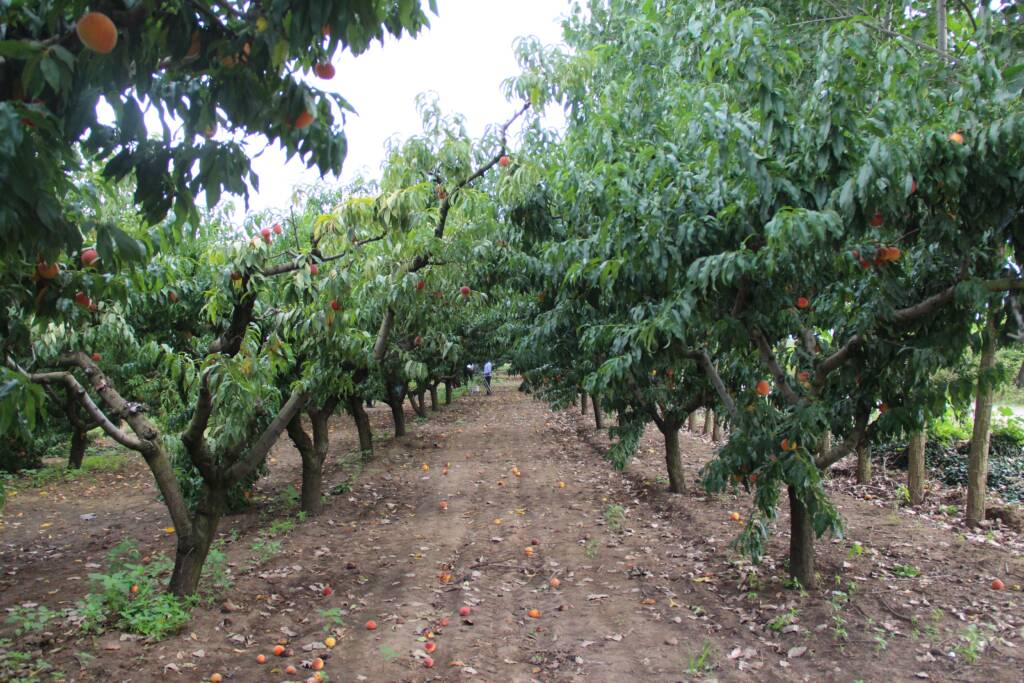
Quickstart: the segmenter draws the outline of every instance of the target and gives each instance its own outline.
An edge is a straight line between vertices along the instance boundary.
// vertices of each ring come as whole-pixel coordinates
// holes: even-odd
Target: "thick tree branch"
[[[135,435],[131,437],[115,426],[95,404],[71,373],[50,373],[35,376],[45,381],[49,378],[59,379],[74,392],[91,416],[97,421],[107,434],[126,447],[142,454],[157,483],[176,529],[183,535],[192,534],[192,526],[189,512],[170,461],[160,443],[160,431],[143,415],[143,405],[125,400],[89,356],[81,351],[62,355],[59,361],[61,365],[80,368],[89,380],[91,385],[112,414],[128,423]]]
[[[820,455],[815,459],[815,465],[820,469],[825,469],[855,450],[863,439],[868,429],[868,411],[863,411],[856,416],[854,430],[841,442],[837,444],[828,452]]]
[[[658,429],[664,434],[666,430],[666,421],[659,412],[659,406],[655,404],[649,407],[647,412],[655,423]]]
[[[246,291],[245,286],[248,282],[247,276],[243,281],[243,298],[235,304],[230,322],[227,330],[210,344],[207,351],[210,355],[220,353],[230,356],[234,356],[240,348],[245,332],[253,317],[253,312],[257,298],[254,293]]]
[[[719,398],[734,422],[738,422],[739,418],[738,411],[734,401],[716,369],[707,351],[703,349],[687,354],[691,359],[695,360],[704,372],[718,395]]]
[[[26,374],[29,380],[35,383],[43,385],[61,384],[65,386],[69,396],[82,405],[95,422],[102,428],[107,435],[126,448],[143,454],[147,447],[146,443],[118,428],[95,403],[71,372],[59,372]]]
[[[380,326],[373,351],[373,356],[374,360],[379,362],[385,355],[388,340],[395,316],[394,309],[389,306],[386,311]]]
[[[895,310],[889,320],[898,325],[905,325],[928,315],[954,301],[957,283],[913,305]],[[849,357],[863,342],[863,336],[859,333],[854,335],[841,347],[816,366],[813,383],[817,391],[824,386],[827,375],[845,363]],[[1012,291],[1024,289],[1024,279],[1000,278],[983,282],[983,286],[990,292]]]
[[[339,260],[352,253],[354,249],[358,248],[371,243],[383,240],[387,236],[383,234],[355,242],[352,247],[336,254],[318,259],[317,263],[328,263]],[[285,273],[292,272],[304,267],[305,263],[297,264],[293,262],[289,262],[267,268],[260,271],[263,276],[270,277]]]
[[[293,417],[301,411],[307,399],[307,394],[303,391],[294,391],[268,427],[264,431],[243,457],[232,465],[225,473],[223,480],[227,486],[232,486],[242,480],[258,467]]]
[[[779,364],[763,332],[759,329],[755,328],[751,334],[757,346],[763,361],[767,365],[783,395],[790,404],[795,404],[799,402],[799,397],[789,384],[785,373]]]
[[[818,343],[813,331],[808,328],[803,328],[801,331],[801,335],[805,350],[810,355],[815,355],[818,351]]]
[[[828,375],[837,368],[846,362],[852,352],[856,350],[863,340],[860,334],[855,334],[845,344],[815,367],[815,376],[813,380],[813,385],[818,392],[824,387]]]

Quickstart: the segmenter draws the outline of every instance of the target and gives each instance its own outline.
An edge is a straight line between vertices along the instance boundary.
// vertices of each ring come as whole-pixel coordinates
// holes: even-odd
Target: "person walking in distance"
[[[483,369],[483,376],[487,395],[491,395],[491,386],[492,366],[492,362],[489,360],[485,362]]]

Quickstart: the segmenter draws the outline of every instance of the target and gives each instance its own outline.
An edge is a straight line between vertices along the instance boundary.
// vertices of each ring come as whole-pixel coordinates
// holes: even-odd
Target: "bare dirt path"
[[[722,681],[1020,681],[1024,663],[1024,612],[1024,565],[1018,555],[840,493],[837,499],[849,521],[849,539],[818,544],[824,589],[807,595],[784,586],[784,535],[775,538],[765,563],[755,567],[728,548],[739,527],[727,516],[750,505],[746,495],[666,494],[660,438],[649,434],[627,472],[613,472],[600,457],[608,439],[575,412],[554,413],[506,383],[491,397],[464,397],[423,422],[410,419],[407,437],[378,441],[377,456],[360,472],[334,464],[328,472],[328,486],[353,480],[352,489],[331,497],[319,519],[300,521],[288,514],[287,489],[296,484],[298,458],[285,440],[278,445],[261,504],[225,525],[223,540],[235,584],[211,607],[199,607],[187,631],[155,645],[109,635],[93,640],[56,633],[38,647],[74,681],[201,681],[217,670],[229,681],[298,681],[313,673],[302,666],[320,655],[330,681],[683,681],[716,679]],[[21,514],[22,526],[0,532],[8,569],[0,606],[15,604],[36,583],[15,551],[39,521],[26,515],[42,502],[22,497],[4,515]],[[133,517],[160,524],[160,504],[127,498],[120,516],[110,501],[109,544],[132,533]],[[706,440],[683,435],[689,482],[712,452]],[[331,451],[335,460],[355,447],[350,421],[338,419]],[[72,496],[48,508],[71,518],[82,502]],[[988,590],[991,571],[1005,572],[1008,591]],[[272,537],[258,533],[283,518],[297,522]],[[152,549],[169,549],[171,540],[143,533]],[[59,562],[47,581],[56,587],[67,574]],[[58,596],[67,604],[86,589],[79,584]],[[386,407],[373,410],[376,430],[385,429]],[[278,641],[292,651],[286,658],[271,656]],[[429,641],[436,645],[431,668],[425,666]],[[339,641],[331,651],[322,644],[329,632]],[[38,590],[31,597],[54,603],[55,597]],[[30,547],[44,549],[53,540],[35,540]],[[271,660],[257,665],[260,652]]]

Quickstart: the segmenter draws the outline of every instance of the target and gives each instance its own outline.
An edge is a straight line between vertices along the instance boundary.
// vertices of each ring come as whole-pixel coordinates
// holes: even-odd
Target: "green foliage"
[[[159,640],[177,632],[188,623],[195,600],[184,600],[164,591],[161,579],[172,566],[172,562],[162,554],[145,564],[134,540],[128,539],[115,546],[107,556],[107,572],[89,574],[93,589],[76,608],[82,630],[99,634],[113,628]]]
[[[699,675],[712,671],[717,667],[713,660],[714,653],[710,643],[706,641],[698,653],[689,657],[688,662],[688,672],[695,675]]]
[[[1002,455],[1010,457],[1021,454],[1021,450],[1024,449],[1024,422],[1018,419],[1011,419],[1003,423],[996,423],[991,430],[991,441],[990,448]]]
[[[344,617],[345,613],[343,609],[334,607],[336,608],[322,608],[318,610],[319,617],[324,621],[324,625],[323,629],[325,633],[329,633],[343,627],[345,623]]]
[[[38,256],[51,259],[61,251],[78,252],[83,234],[94,235],[103,261],[140,257],[147,249],[100,212],[91,211],[92,188],[72,183],[73,172],[82,167],[82,154],[101,161],[103,180],[135,177],[134,200],[150,224],[172,212],[179,226],[198,217],[195,198],[205,191],[208,204],[215,205],[224,191],[246,195],[246,181],[259,186],[244,147],[231,137],[219,139],[214,130],[218,124],[247,135],[261,134],[324,173],[340,171],[347,145],[335,116],[352,108],[342,97],[310,87],[298,75],[346,48],[357,54],[386,35],[415,34],[428,23],[419,1],[373,1],[359,5],[292,0],[244,15],[228,5],[181,8],[174,3],[155,4],[144,12],[114,14],[120,38],[111,54],[92,53],[76,40],[62,40],[82,11],[83,3],[49,0],[30,9],[19,4],[5,13],[5,31],[0,46],[6,65],[0,88],[0,173],[11,181],[0,209],[0,258],[21,257],[25,274],[31,271]],[[114,123],[100,122],[95,112],[101,97],[113,108]],[[158,115],[162,136],[148,129],[142,108]],[[301,129],[293,125],[300,112],[315,113],[314,124]],[[170,135],[175,122],[185,122],[180,134]]]
[[[963,424],[953,416],[947,414],[928,423],[928,438],[929,442],[934,441],[949,447],[955,443],[970,439],[971,435],[971,429],[969,424]]]
[[[967,664],[972,664],[976,663],[985,649],[987,644],[986,640],[979,628],[977,624],[969,624],[958,637],[960,641],[955,648],[955,652],[960,655]]]
[[[897,576],[905,578],[915,578],[921,575],[920,569],[915,566],[906,564],[896,564],[893,568],[893,573]]]
[[[61,614],[50,609],[46,605],[26,604],[16,606],[8,610],[8,614],[5,619],[5,623],[13,625],[15,629],[15,634],[19,636],[44,630],[48,623]]]
[[[568,112],[565,134],[536,130],[523,141],[536,166],[503,189],[518,255],[508,270],[524,292],[544,292],[519,342],[516,362],[537,395],[556,406],[569,405],[581,389],[599,394],[603,404],[626,418],[622,438],[610,452],[617,467],[627,462],[639,423],[677,424],[693,408],[732,406],[729,440],[700,474],[710,493],[741,486],[753,492],[756,507],[738,540],[738,548],[758,558],[787,488],[807,507],[815,535],[842,532],[841,520],[822,486],[820,468],[827,464],[816,446],[827,431],[838,443],[864,429],[877,444],[930,423],[947,440],[959,433],[936,419],[969,404],[977,377],[970,360],[981,344],[977,321],[995,309],[1001,329],[1021,271],[1016,257],[1024,237],[1010,210],[1024,198],[1018,141],[1024,139],[1024,112],[1019,97],[1019,33],[1014,12],[994,12],[985,31],[954,20],[950,43],[986,47],[962,52],[954,65],[904,35],[916,35],[927,26],[916,13],[836,19],[830,7],[814,3],[738,4],[593,2],[566,21],[566,51],[523,40],[518,47],[523,73],[507,83],[507,91],[537,104],[558,103]],[[1005,382],[1005,368],[981,379]],[[766,396],[754,391],[760,379],[769,384]],[[894,33],[878,31],[895,20]]]
[[[990,451],[987,487],[989,491],[1011,502],[1024,500],[1024,445],[1019,440],[1018,427],[1011,431],[998,433],[994,429],[990,439]],[[945,484],[966,486],[967,480],[969,443],[948,447],[930,442],[925,446],[926,464]]]
[[[625,510],[621,505],[615,504],[610,504],[605,507],[603,517],[607,528],[614,533],[618,533],[622,531],[625,520]]]
[[[28,652],[14,648],[13,641],[6,639],[0,639],[0,678],[11,683],[41,683],[45,681],[55,682],[65,680],[65,675],[44,659],[36,652]]]
[[[88,454],[83,461],[81,468],[71,469],[64,464],[53,464],[37,469],[21,471],[19,481],[36,488],[63,482],[68,482],[83,478],[93,477],[97,474],[117,472],[124,467],[127,455],[123,452],[113,451]]]

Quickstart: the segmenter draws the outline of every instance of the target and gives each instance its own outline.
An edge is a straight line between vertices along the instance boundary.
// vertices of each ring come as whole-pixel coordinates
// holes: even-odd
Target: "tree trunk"
[[[710,408],[705,410],[705,413],[702,431],[702,435],[707,435],[710,430],[711,424],[714,418],[714,413]]]
[[[911,434],[908,449],[908,487],[910,504],[914,506],[920,505],[924,498],[925,462],[926,428]]]
[[[198,589],[203,568],[223,513],[223,502],[226,496],[226,491],[210,489],[205,483],[202,488],[198,505],[192,520],[192,533],[182,535],[179,529],[174,568],[169,585],[170,593],[180,597],[185,597],[195,594]]]
[[[363,402],[359,396],[353,395],[349,397],[349,412],[353,418],[358,432],[361,456],[363,460],[367,460],[371,458],[373,454],[372,431],[369,418],[363,406]]]
[[[332,410],[309,410],[313,437],[311,441],[302,424],[302,413],[297,413],[287,425],[288,433],[300,454],[302,465],[301,501],[301,510],[309,515],[318,515],[322,509],[322,497],[323,466],[329,447],[329,434],[327,428],[327,422]]]
[[[88,442],[88,438],[86,430],[73,427],[72,432],[68,463],[68,469],[80,469],[83,462]]]
[[[973,429],[968,460],[968,483],[966,513],[966,523],[970,526],[978,526],[985,518],[985,511],[991,419],[994,391],[994,385],[990,376],[995,363],[996,345],[996,333],[993,314],[989,314],[984,333],[982,351],[979,368]]]
[[[937,48],[940,55],[945,56],[947,49],[947,17],[946,0],[936,0],[936,16]]]
[[[721,426],[722,420],[717,417],[719,416],[713,415],[712,420],[712,441],[716,443],[720,442],[722,439],[722,428]]]
[[[587,406],[588,396],[585,391],[580,393],[580,402],[581,414],[584,415],[587,413]]]
[[[790,576],[799,581],[802,587],[809,590],[816,588],[815,567],[815,556],[813,528],[809,512],[804,504],[799,500],[795,487],[789,486],[788,491],[791,520],[791,533],[789,559]]]
[[[870,445],[866,444],[862,444],[858,449],[857,454],[858,458],[857,463],[856,480],[858,484],[870,484],[872,474],[871,451]]]
[[[404,399],[397,400],[393,399],[388,402],[391,409],[393,419],[395,436],[398,437],[405,436],[406,432],[404,412]]]
[[[659,425],[664,436],[666,464],[669,478],[669,490],[673,493],[685,493],[685,484],[681,462],[679,443],[679,432],[680,426],[666,421],[663,426]]]
[[[311,516],[319,514],[322,510],[322,489],[323,471],[322,467],[323,463],[314,457],[302,457],[302,466],[301,503],[301,510]]]
[[[438,397],[437,383],[430,385],[429,389],[431,402],[431,411],[437,411],[440,409],[439,396]]]
[[[698,426],[698,411],[694,411],[689,414],[688,421],[688,430],[692,433],[696,433]]]
[[[408,392],[409,401],[413,408],[416,415],[422,418],[427,418],[426,408],[423,401],[425,393],[425,390],[419,390],[416,392]]]
[[[603,416],[596,396],[591,396],[592,406],[595,422],[595,428],[600,431],[603,427]]]
[[[452,403],[453,395],[453,390],[452,383],[449,379],[449,381],[445,381],[445,405],[449,405]]]

